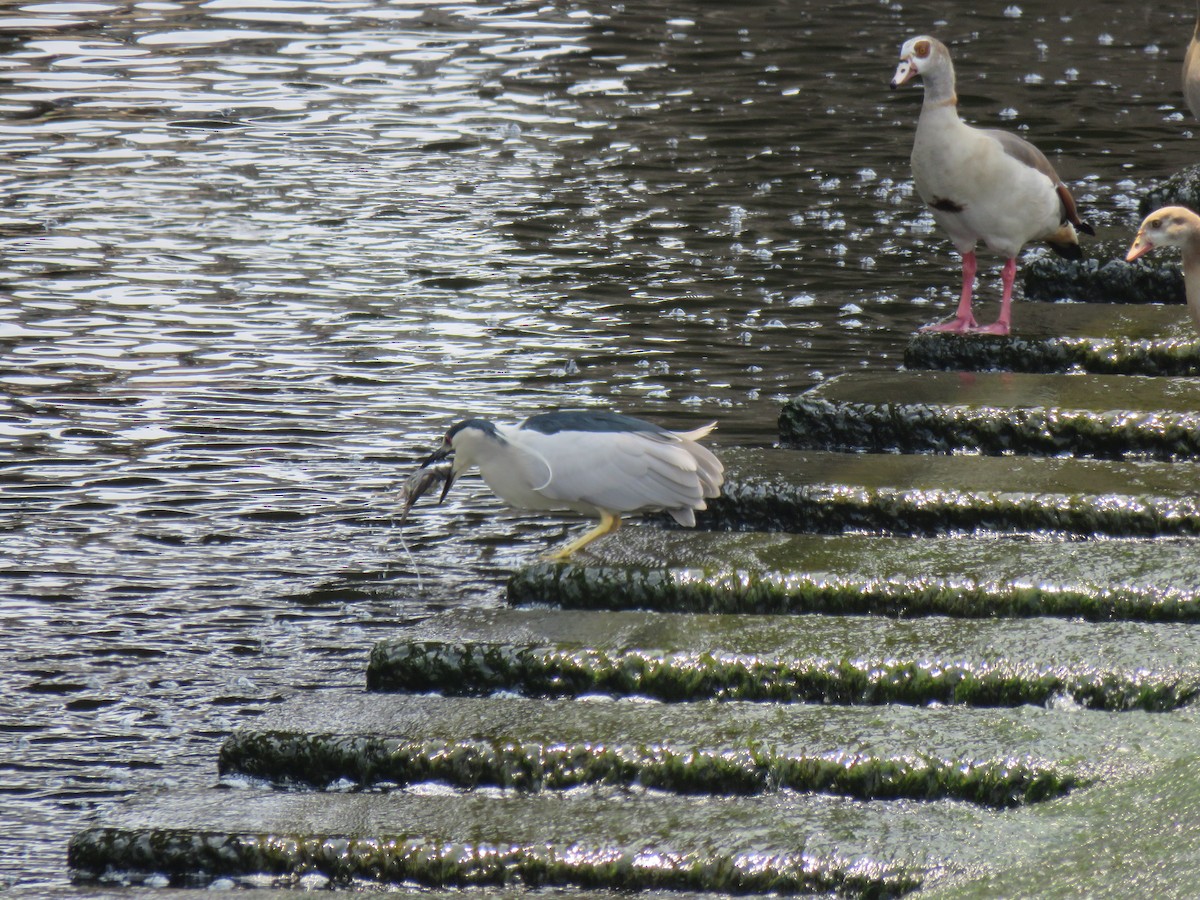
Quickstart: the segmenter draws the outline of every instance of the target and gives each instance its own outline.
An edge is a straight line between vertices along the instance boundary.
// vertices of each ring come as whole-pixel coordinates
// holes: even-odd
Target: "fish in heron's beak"
[[[453,452],[453,446],[447,440],[420,465],[422,470],[427,468],[432,464],[447,459]],[[445,467],[436,467],[440,470],[445,469],[445,482],[439,498],[439,505],[444,502],[446,495],[457,477],[452,465]]]
[[[446,462],[434,465],[428,460],[407,478],[401,488],[400,494],[402,508],[399,521],[402,525],[406,520],[409,512],[413,506],[420,498],[431,490],[440,481],[449,481],[453,479],[452,470],[452,463]],[[443,490],[442,500],[446,494]]]

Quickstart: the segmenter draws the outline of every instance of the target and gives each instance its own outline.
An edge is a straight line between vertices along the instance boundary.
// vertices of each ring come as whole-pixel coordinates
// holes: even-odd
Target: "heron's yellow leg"
[[[563,561],[575,552],[599,537],[619,529],[621,522],[621,518],[602,511],[600,523],[594,528],[561,549],[552,553],[546,557],[546,561]]]

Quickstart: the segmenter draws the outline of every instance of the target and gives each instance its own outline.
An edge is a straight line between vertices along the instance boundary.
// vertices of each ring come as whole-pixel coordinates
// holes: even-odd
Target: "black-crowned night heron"
[[[715,428],[715,423],[687,432],[672,432],[647,421],[606,411],[564,411],[534,415],[518,425],[499,424],[477,418],[458,422],[449,429],[440,448],[423,463],[423,467],[453,454],[453,464],[440,497],[443,501],[456,477],[475,466],[493,492],[512,506],[531,510],[568,511],[601,518],[598,526],[548,558],[561,560],[595,539],[619,528],[622,514],[666,510],[681,526],[694,527],[694,511],[706,509],[706,499],[717,497],[723,480],[723,464],[706,448],[696,442]]]

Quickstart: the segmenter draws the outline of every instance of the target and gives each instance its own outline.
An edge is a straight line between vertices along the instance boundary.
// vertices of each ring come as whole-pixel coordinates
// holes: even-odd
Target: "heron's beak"
[[[453,448],[446,444],[444,444],[426,458],[421,464],[419,468],[425,468],[434,463],[448,458],[453,453]]]
[[[896,89],[909,81],[916,76],[917,72],[916,68],[910,59],[902,59],[898,66],[890,83],[891,89]]]
[[[453,468],[451,468],[445,482],[438,501],[439,505],[443,503],[450,489],[456,478]]]
[[[425,468],[432,464],[446,459],[453,454],[453,447],[445,443],[422,462],[420,468]],[[438,501],[439,505],[443,503],[456,477],[455,470],[451,468],[445,482]]]
[[[1154,248],[1153,244],[1145,235],[1142,231],[1139,231],[1125,258],[1127,262],[1132,262],[1139,258]]]

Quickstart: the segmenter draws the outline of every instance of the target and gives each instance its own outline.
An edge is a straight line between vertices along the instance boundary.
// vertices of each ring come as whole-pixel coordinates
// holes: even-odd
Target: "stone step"
[[[1200,207],[1200,165],[1194,164],[1176,172],[1146,192],[1139,202],[1138,214],[1142,219],[1158,208],[1169,205],[1179,205],[1194,209]]]
[[[1200,857],[1200,787],[1200,757],[1193,751],[1182,753],[1169,765],[1152,768],[1143,776],[1072,794],[1054,804],[1032,807],[994,820],[994,830],[964,838],[968,843],[987,842],[991,858],[972,872],[955,873],[915,895],[922,900],[993,900],[997,898],[1078,898],[1188,900],[1200,894],[1196,862]]]
[[[1101,622],[1113,620],[1197,622],[1200,618],[1200,544],[1194,540],[1067,541],[1005,536],[926,539],[853,534],[827,535],[663,531],[631,526],[599,540],[564,564],[536,563],[515,572],[508,582],[508,600],[515,606],[554,606],[566,609],[650,610],[662,612],[767,614],[828,613],[900,616],[947,615],[969,618],[1059,616]]]
[[[75,834],[68,849],[69,865],[81,884],[73,896],[108,896],[96,881],[238,888],[269,887],[389,889],[439,898],[455,886],[479,886],[490,896],[517,897],[530,888],[546,892],[563,885],[571,897],[592,898],[596,890],[668,888],[678,900],[716,900],[712,894],[831,892],[838,896],[895,897],[920,887],[921,898],[1062,897],[1193,897],[1200,830],[1193,827],[1200,804],[1195,711],[1144,716],[1116,753],[1128,756],[1132,772],[1055,800],[1002,812],[966,803],[869,802],[786,792],[754,797],[678,796],[605,787],[552,796],[482,790],[469,793],[311,793],[239,790],[168,793],[105,809],[105,824]],[[1173,725],[1166,736],[1141,730],[1156,723]],[[1083,721],[1111,717],[1074,714]]]
[[[616,890],[663,889],[769,893],[838,892],[839,896],[893,897],[919,886],[932,858],[951,858],[963,832],[987,822],[983,809],[967,804],[875,804],[843,799],[782,794],[743,798],[614,793],[610,789],[566,797],[482,792],[442,795],[228,791],[179,793],[132,803],[110,816],[114,821],[75,834],[69,846],[69,862],[78,879],[120,876],[134,882],[163,877],[203,886],[222,876],[289,886],[315,872],[341,886],[408,884],[455,886],[599,887]]]
[[[857,372],[835,377],[786,402],[779,418],[782,443],[795,448],[845,451],[1010,454],[1177,460],[1200,456],[1200,380],[1168,377],[919,371],[915,372]]]
[[[705,699],[827,703],[860,705],[952,703],[988,707],[1065,703],[1106,710],[1171,710],[1190,702],[1200,690],[1200,631],[1179,624],[1089,623],[1051,619],[965,620],[934,617],[899,621],[885,618],[812,615],[803,617],[526,610],[459,611],[424,621],[403,635],[377,643],[370,654],[366,679],[369,690],[441,693],[462,696],[510,692],[525,696],[570,697],[583,695],[638,696],[673,702]]]
[[[1162,733],[1170,717],[1147,713],[1089,717],[1088,728],[1079,728],[1078,710],[885,707],[881,709],[750,703],[697,703],[663,704],[371,694],[365,696],[303,697],[231,736],[221,747],[219,769],[227,785],[249,777],[289,788],[396,789],[427,781],[464,789],[488,786],[533,792],[602,784],[685,793],[752,794],[789,790],[874,799],[955,799],[1001,808],[1050,799],[1099,777],[1113,778],[1122,764],[1112,756],[1144,727]]]
[[[1106,303],[1020,303],[1015,329],[1011,335],[959,335],[942,332],[925,332],[914,335],[905,349],[904,364],[908,369],[1003,370],[1036,373],[1079,371],[1102,374],[1193,376],[1200,373],[1200,336],[1183,305],[1130,305]]]
[[[1080,260],[1068,260],[1048,255],[1034,259],[1023,265],[1023,292],[1025,300],[1042,301],[1070,300],[1108,304],[1179,304],[1178,310],[1186,319],[1184,282],[1178,259],[1171,259],[1169,254],[1143,258],[1133,264],[1123,261],[1129,242],[1109,244],[1109,254],[1101,252]],[[1014,312],[1017,329],[1021,328],[1023,307],[1018,305],[1019,312]]]
[[[727,477],[721,493],[697,519],[702,528],[827,532],[860,531],[910,535],[938,535],[957,532],[1054,532],[1068,535],[1121,537],[1200,534],[1200,463],[1071,459],[1039,457],[824,452],[819,450],[721,449]]]

